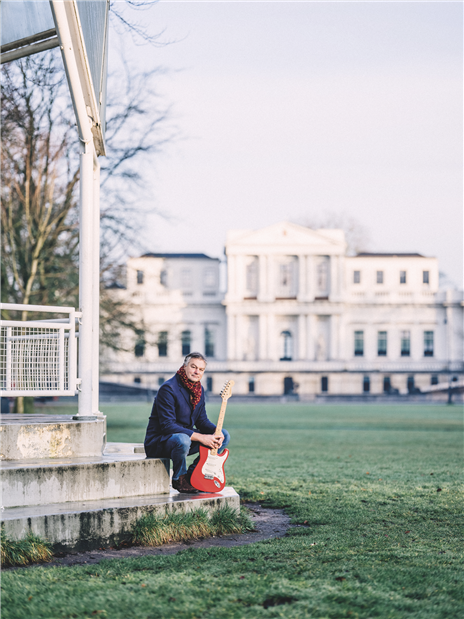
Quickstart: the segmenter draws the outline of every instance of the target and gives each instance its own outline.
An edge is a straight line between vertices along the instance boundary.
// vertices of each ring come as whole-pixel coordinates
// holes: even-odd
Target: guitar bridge
[[[205,479],[212,480],[214,479],[214,476],[209,474],[205,474],[204,477]]]

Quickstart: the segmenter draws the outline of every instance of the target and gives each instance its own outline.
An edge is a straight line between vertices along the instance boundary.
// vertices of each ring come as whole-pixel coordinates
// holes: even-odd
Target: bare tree
[[[111,0],[110,5],[110,17],[114,30],[118,33],[130,35],[134,43],[138,45],[143,45],[148,44],[152,46],[166,45],[166,41],[160,42],[160,38],[164,31],[157,33],[151,33],[146,21],[140,20],[135,16],[136,14],[150,9],[157,4],[158,0],[127,0],[123,3],[117,0]]]
[[[1,298],[3,302],[51,305],[78,305],[78,197],[79,175],[78,139],[63,68],[55,50],[2,67],[1,233],[2,249],[1,272]],[[144,166],[153,168],[153,158],[174,135],[168,126],[168,112],[150,87],[157,70],[134,74],[123,62],[121,71],[109,78],[109,97],[106,134],[109,157],[102,160],[101,271],[101,345],[116,348],[120,346],[120,333],[125,329],[137,330],[139,326],[128,303],[111,297],[105,284],[112,279],[112,273],[143,224],[143,203],[148,204],[148,189],[144,181]],[[111,90],[111,81],[117,82],[117,89]],[[25,320],[28,312],[22,312],[21,320]],[[8,312],[2,311],[5,318],[10,317]]]
[[[297,223],[314,229],[323,228],[332,228],[344,230],[347,243],[347,252],[352,255],[368,250],[370,245],[370,235],[368,229],[354,217],[344,212],[326,212],[322,214],[311,214],[302,218]]]
[[[63,70],[53,51],[41,57],[30,57],[15,64],[2,66],[2,185],[1,208],[2,236],[2,300],[19,303],[51,304],[75,302],[77,297],[78,224],[77,213],[79,170],[77,138]],[[106,138],[109,157],[102,159],[102,273],[104,280],[142,225],[143,211],[141,203],[148,203],[144,171],[153,165],[153,159],[173,136],[173,131],[166,129],[169,111],[161,106],[156,94],[150,87],[157,70],[135,74],[124,64],[122,70],[109,78],[118,83],[117,96],[109,100]]]
[[[2,185],[1,208],[2,240],[1,292],[3,301],[30,304],[60,303],[74,294],[77,281],[72,275],[75,270],[75,256],[77,248],[76,219],[76,189],[78,182],[78,162],[74,154],[77,135],[70,121],[69,104],[64,95],[66,91],[63,72],[57,66],[51,53],[39,59],[28,58],[15,66],[7,65],[2,66],[2,107],[1,111],[2,133]]]

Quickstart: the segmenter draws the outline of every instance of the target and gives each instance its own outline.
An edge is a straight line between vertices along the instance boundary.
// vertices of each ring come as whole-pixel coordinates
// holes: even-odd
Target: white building
[[[146,254],[138,258],[129,258],[127,265],[127,278],[126,289],[114,291],[119,297],[130,301],[134,308],[134,314],[141,327],[137,335],[128,332],[123,346],[131,352],[107,352],[103,362],[104,379],[108,379],[108,373],[112,374],[111,379],[119,382],[138,383],[156,388],[177,369],[183,356],[194,350],[200,350],[210,358],[226,359],[226,317],[221,303],[223,295],[219,292],[220,260],[201,254]]]
[[[134,353],[121,353],[106,362],[106,379],[121,382],[138,382],[154,388],[177,369],[184,353],[197,349],[208,357],[208,389],[218,392],[224,381],[235,378],[234,393],[264,395],[299,394],[302,399],[322,393],[349,394],[396,392],[407,393],[447,380],[449,371],[459,375],[463,369],[463,296],[455,291],[439,292],[437,260],[416,254],[362,254],[347,257],[343,230],[313,230],[291,223],[284,222],[259,230],[231,230],[227,237],[227,294],[220,293],[219,261],[200,254],[152,254],[129,260],[126,295],[139,307],[145,333],[133,347]]]

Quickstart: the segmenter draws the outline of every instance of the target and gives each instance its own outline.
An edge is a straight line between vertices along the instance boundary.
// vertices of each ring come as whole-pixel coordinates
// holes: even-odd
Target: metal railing
[[[66,314],[67,318],[55,318],[44,320],[0,320],[0,396],[75,396],[79,380],[77,376],[77,342],[75,324],[81,313],[70,307],[56,307],[0,303],[0,309],[12,311],[24,311],[59,314]]]

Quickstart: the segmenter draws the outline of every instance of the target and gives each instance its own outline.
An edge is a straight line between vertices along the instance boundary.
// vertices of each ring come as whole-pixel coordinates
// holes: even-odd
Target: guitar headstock
[[[230,380],[224,384],[224,386],[220,393],[220,395],[223,401],[226,401],[231,397],[232,393],[232,388],[235,383],[235,381],[234,380]]]

